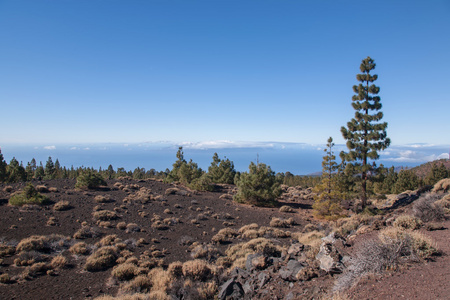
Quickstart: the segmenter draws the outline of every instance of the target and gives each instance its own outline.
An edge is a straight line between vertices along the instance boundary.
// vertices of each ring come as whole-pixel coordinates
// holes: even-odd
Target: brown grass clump
[[[79,242],[70,247],[69,251],[74,254],[81,255],[85,255],[89,254],[90,250],[89,252],[88,245],[84,242]]]
[[[106,203],[113,202],[114,200],[113,201],[109,195],[98,195],[94,197],[94,201],[97,203]]]
[[[210,266],[206,261],[198,259],[194,259],[196,260],[187,261],[183,264],[182,271],[184,276],[192,278],[194,280],[201,280],[203,281],[208,279],[212,273],[211,267]]]
[[[238,231],[238,232],[242,234],[248,230],[254,230],[258,228],[259,226],[258,224],[254,223],[246,225],[245,225],[241,227]]]
[[[176,188],[168,188],[167,190],[166,188],[165,195],[170,195],[174,194],[172,195],[179,193],[180,189]]]
[[[401,229],[410,229],[412,230],[419,229],[423,224],[421,220],[413,216],[409,215],[401,215],[396,218],[396,219],[393,224],[393,226]]]
[[[92,255],[87,258],[85,266],[85,270],[92,272],[105,270],[115,265],[118,257],[118,249],[113,246],[105,246],[96,250]]]
[[[291,213],[295,211],[292,208],[292,207],[285,205],[283,206],[281,206],[279,210],[280,212]]]
[[[35,188],[37,192],[44,193],[50,192],[49,191],[48,187],[44,186],[46,185],[37,185]]]
[[[183,263],[179,261],[175,261],[170,264],[169,265],[167,269],[168,273],[169,271],[170,276],[177,278],[182,276],[183,274],[183,270],[182,272],[183,267]]]
[[[191,257],[195,259],[203,258],[209,260],[216,258],[219,254],[219,250],[215,247],[209,244],[205,245],[198,245],[194,247],[191,251]]]
[[[144,275],[139,275],[126,284],[121,286],[119,292],[120,293],[127,293],[131,294],[138,293],[149,293],[153,285],[151,280],[148,276]]]
[[[47,224],[49,226],[53,226],[57,225],[57,221],[56,217],[50,217],[47,221],[46,225]]]
[[[290,227],[290,226],[295,224],[295,220],[294,222],[293,218],[285,219],[274,217],[271,221],[269,225],[272,227],[278,227],[285,228]]]
[[[119,222],[118,224],[117,222],[116,228],[121,230],[125,230],[127,227],[127,226],[126,222]]]
[[[56,256],[51,260],[50,265],[53,269],[63,269],[67,267],[68,263],[67,259],[62,255],[57,255],[59,256]]]
[[[94,237],[98,237],[102,235],[101,230],[100,232],[98,228],[96,228],[88,226],[82,226],[73,236],[73,238],[78,239],[85,239]]]
[[[117,266],[112,270],[111,275],[115,278],[120,281],[128,281],[134,278],[139,273],[139,269],[135,264],[129,263],[124,263]]]
[[[22,274],[23,278],[27,279],[28,278],[34,278],[43,275],[45,275],[48,270],[49,270],[49,266],[46,263],[42,262],[38,262],[40,263],[36,263],[26,268]]]
[[[126,233],[136,232],[140,232],[141,230],[141,229],[137,224],[133,223],[128,223],[130,224],[126,225]]]
[[[122,239],[118,238],[116,234],[111,234],[113,235],[108,235],[102,238],[98,243],[99,246],[111,246],[116,244],[117,243],[121,242],[121,240]]]
[[[5,244],[4,242],[0,242],[0,257],[2,257],[14,255],[14,254],[16,251],[16,247],[15,247],[11,245]]]
[[[197,287],[198,295],[200,300],[215,299],[215,295],[217,294],[218,288],[217,284],[215,282],[211,281],[211,282],[200,283],[198,289]]]
[[[49,250],[50,249],[48,237],[44,236],[33,235],[33,236],[23,239],[22,239],[16,247],[16,252],[27,251],[32,251],[45,252]]]
[[[92,213],[93,217],[95,220],[106,221],[118,219],[119,217],[115,211],[104,210],[100,210]]]
[[[56,211],[65,211],[71,209],[72,207],[69,202],[69,201],[62,200],[58,202],[53,206],[53,209]]]
[[[437,182],[434,186],[432,190],[432,192],[447,191],[450,189],[450,178],[446,178]]]
[[[47,190],[49,190],[49,192],[56,193],[60,191],[55,187],[51,187]]]

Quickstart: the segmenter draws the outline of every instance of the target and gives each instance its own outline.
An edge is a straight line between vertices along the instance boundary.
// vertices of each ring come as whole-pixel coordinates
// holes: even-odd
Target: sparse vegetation
[[[28,204],[45,205],[50,203],[50,200],[46,197],[37,192],[33,184],[29,183],[24,189],[22,192],[15,193],[11,196],[9,200],[9,204],[15,206],[22,206]]]
[[[77,177],[77,182],[75,186],[76,188],[83,189],[94,189],[98,188],[102,186],[106,186],[107,184],[106,182],[100,174],[92,172],[93,171],[85,171],[84,173]]]

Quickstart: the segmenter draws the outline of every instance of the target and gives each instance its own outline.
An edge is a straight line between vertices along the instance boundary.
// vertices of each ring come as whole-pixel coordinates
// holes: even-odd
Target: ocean
[[[14,157],[25,166],[32,158],[36,159],[37,163],[42,162],[44,166],[50,156],[54,162],[58,159],[61,165],[70,168],[71,166],[80,167],[106,168],[111,164],[116,171],[120,166],[131,172],[137,167],[162,171],[172,168],[172,164],[176,161],[176,156],[178,145],[161,143],[153,144],[99,144],[39,146],[31,145],[0,145],[3,156],[8,163]],[[191,159],[199,165],[203,170],[207,170],[212,161],[213,155],[216,151],[221,159],[225,157],[233,161],[237,171],[247,171],[250,162],[260,162],[269,165],[274,172],[290,172],[296,175],[305,175],[320,172],[322,168],[323,146],[304,144],[285,144],[270,143],[250,147],[206,148],[196,147],[189,144],[183,149],[184,157],[187,161]],[[388,158],[377,160],[378,164],[382,163],[386,166],[407,166],[411,167],[423,163],[418,161],[411,162],[397,161]],[[335,153],[339,162],[339,153],[344,146],[336,146]]]

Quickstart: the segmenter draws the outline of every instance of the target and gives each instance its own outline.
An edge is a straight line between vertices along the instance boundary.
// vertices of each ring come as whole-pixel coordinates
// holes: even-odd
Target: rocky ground
[[[112,279],[113,267],[134,257],[141,273],[156,266],[148,266],[149,261],[165,269],[174,262],[199,258],[220,266],[213,280],[217,286],[216,295],[223,300],[227,297],[254,299],[311,299],[328,298],[336,280],[347,266],[346,257],[350,256],[359,243],[374,236],[381,229],[389,225],[395,217],[409,211],[413,202],[411,195],[390,199],[390,207],[384,215],[362,219],[357,217],[347,221],[325,222],[314,218],[311,211],[312,199],[311,190],[284,187],[284,193],[280,201],[284,208],[262,208],[238,204],[231,200],[235,186],[221,186],[218,192],[195,192],[182,187],[153,180],[137,181],[124,179],[108,181],[108,188],[84,191],[75,189],[75,180],[57,180],[33,183],[52,201],[51,205],[16,207],[8,205],[10,194],[23,188],[23,184],[0,185],[0,260],[0,299],[78,299],[93,298],[106,294],[115,296],[119,292],[123,294],[123,283]],[[407,299],[444,299],[450,292],[446,283],[449,279],[449,221],[443,221],[441,230],[423,232],[433,238],[441,253],[430,260],[406,264],[379,275],[368,276],[348,291],[348,297],[356,299],[391,299],[403,297]],[[86,271],[86,260],[95,250],[106,245],[112,245],[121,249],[120,258],[109,267],[102,270]],[[243,258],[239,264],[231,261],[227,249],[235,245],[244,248],[259,237],[271,243]],[[50,237],[46,248],[20,253],[21,241],[34,235]],[[75,254],[71,247],[81,241],[87,244],[87,255]],[[55,261],[56,256],[65,258],[65,263],[59,266]],[[146,266],[141,262],[150,255]],[[61,211],[57,205],[68,204]],[[37,265],[42,266],[39,271],[32,268]],[[330,234],[337,229],[341,235]],[[401,205],[395,205],[396,201],[402,201]],[[110,215],[101,214],[109,210]],[[189,299],[185,292],[183,297]],[[242,226],[252,224],[247,228]]]

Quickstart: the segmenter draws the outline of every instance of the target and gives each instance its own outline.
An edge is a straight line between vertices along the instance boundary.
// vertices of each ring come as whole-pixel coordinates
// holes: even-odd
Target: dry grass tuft
[[[69,202],[69,201],[62,200],[58,202],[53,206],[53,209],[56,211],[65,211],[71,209],[72,207]]]
[[[68,266],[68,262],[66,258],[62,255],[57,255],[59,256],[55,256],[51,261],[50,266],[54,269],[63,269],[67,267]]]
[[[106,246],[98,249],[90,256],[86,259],[85,270],[92,272],[105,270],[115,265],[118,257],[118,249],[113,246]]]
[[[194,280],[199,280],[203,281],[208,279],[211,276],[212,272],[211,267],[206,261],[198,259],[194,259],[196,260],[187,261],[183,264],[182,271],[184,276],[192,278]]]
[[[100,210],[92,213],[94,220],[107,221],[118,219],[119,217],[115,211],[104,210]]]
[[[412,230],[419,229],[423,224],[421,220],[413,216],[409,215],[399,215],[395,220],[393,224],[393,226],[401,229],[410,229]]]
[[[74,254],[81,255],[85,255],[89,254],[90,250],[88,249],[88,245],[84,242],[79,242],[70,247],[69,251]]]
[[[139,274],[139,269],[135,264],[129,263],[124,263],[117,266],[112,270],[111,275],[116,279],[120,281],[128,281],[132,279]]]
[[[291,213],[295,211],[292,208],[292,207],[285,205],[283,206],[281,206],[279,210],[280,212]]]

